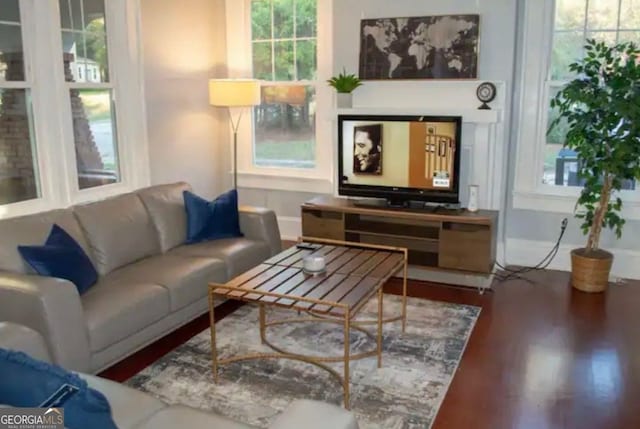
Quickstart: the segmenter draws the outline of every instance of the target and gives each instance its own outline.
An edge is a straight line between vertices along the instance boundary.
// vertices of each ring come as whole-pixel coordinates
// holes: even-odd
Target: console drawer
[[[337,212],[302,209],[302,232],[303,236],[340,240],[344,241],[345,234],[344,227],[344,217],[342,213]]]
[[[491,272],[492,267],[491,228],[487,225],[479,225],[444,222],[440,232],[439,251],[439,258],[438,263],[439,267],[458,270],[471,271],[487,273]]]

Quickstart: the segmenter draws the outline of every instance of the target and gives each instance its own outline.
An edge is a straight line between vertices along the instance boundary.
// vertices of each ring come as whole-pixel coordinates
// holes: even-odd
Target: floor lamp
[[[260,104],[261,100],[260,81],[253,79],[211,79],[209,82],[209,100],[211,105],[219,107],[228,107],[229,120],[233,131],[233,188],[237,190],[237,139],[238,129],[244,108],[255,106]],[[238,112],[235,122],[232,114],[232,110],[238,110]]]

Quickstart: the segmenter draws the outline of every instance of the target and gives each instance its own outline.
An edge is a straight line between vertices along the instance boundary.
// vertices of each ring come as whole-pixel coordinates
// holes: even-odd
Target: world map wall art
[[[359,78],[365,80],[402,79],[477,79],[479,39],[479,15],[445,15],[437,16],[366,19],[361,21],[359,69]]]

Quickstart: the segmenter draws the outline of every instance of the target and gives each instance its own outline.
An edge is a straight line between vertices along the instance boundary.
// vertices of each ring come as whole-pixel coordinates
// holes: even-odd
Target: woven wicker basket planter
[[[605,291],[608,285],[609,276],[613,260],[613,254],[603,250],[592,251],[587,253],[585,248],[571,250],[571,263],[572,267],[571,276],[571,283],[573,287],[581,291],[593,293]]]

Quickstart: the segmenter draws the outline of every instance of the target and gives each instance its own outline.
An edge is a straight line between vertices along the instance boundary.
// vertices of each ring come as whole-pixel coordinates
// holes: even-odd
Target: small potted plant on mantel
[[[622,201],[618,194],[624,184],[640,179],[640,50],[634,43],[623,43],[612,46],[593,40],[587,40],[584,58],[570,65],[570,70],[578,76],[566,85],[551,101],[551,106],[559,111],[559,116],[550,124],[549,131],[553,130],[561,121],[565,121],[568,128],[565,145],[577,153],[578,163],[578,174],[584,183],[576,207],[576,217],[582,220],[582,231],[588,236],[586,247],[572,250],[571,255],[572,268],[571,279],[572,286],[585,292],[601,292],[607,288],[613,255],[599,247],[602,228],[611,228],[620,239],[625,221],[622,215]]]
[[[352,92],[362,84],[361,80],[353,74],[347,74],[344,67],[342,73],[338,74],[327,81],[329,85],[336,89],[337,93],[337,108],[352,108]]]

